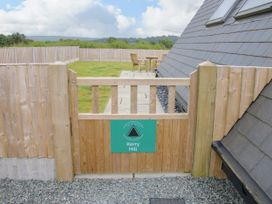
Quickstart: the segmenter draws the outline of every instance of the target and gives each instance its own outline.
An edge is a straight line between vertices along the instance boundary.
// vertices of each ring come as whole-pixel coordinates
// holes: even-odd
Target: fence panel
[[[272,70],[272,68],[256,67],[249,67],[227,66],[217,66],[217,83],[215,109],[215,118],[214,125],[213,140],[221,140],[231,129],[238,119],[242,117],[242,116],[253,101],[257,98],[259,94],[266,85],[270,82],[272,78],[269,74]],[[210,168],[210,176],[225,177],[221,169],[221,160],[212,149]]]
[[[58,61],[68,62],[77,60],[78,59],[82,61],[104,61],[127,62],[131,62],[130,55],[132,53],[136,53],[139,57],[143,59],[147,56],[155,56],[161,59],[163,55],[168,53],[168,50],[152,50],[130,49],[110,49],[90,48],[68,47],[24,47],[20,48],[0,48],[0,64],[11,63],[50,63]]]
[[[136,53],[139,57],[143,59],[147,56],[155,56],[161,59],[162,55],[166,54],[170,51],[168,50],[151,50],[131,49],[109,49],[89,48],[80,48],[79,60],[84,61],[108,61],[125,62],[129,62],[131,61],[130,54],[132,53]]]
[[[24,47],[22,48],[0,48],[0,64],[15,63],[53,63],[57,61],[68,62],[72,62],[78,60],[79,56],[79,47]]]
[[[0,65],[0,157],[13,158],[55,158],[57,177],[60,180],[72,180],[72,166],[70,136],[70,127],[68,101],[68,84],[67,69],[65,65],[51,64],[45,64],[41,65],[35,64],[12,64],[8,65]]]
[[[80,156],[81,154],[80,169],[81,169],[80,173],[108,173],[151,172],[185,172],[185,164],[186,158],[190,155],[186,155],[186,141],[188,136],[187,132],[188,126],[188,119],[184,119],[162,120],[157,120],[157,148],[155,153],[111,153],[110,148],[110,120],[79,120]]]
[[[225,177],[221,169],[221,160],[213,150],[211,150],[211,142],[217,140],[221,140],[231,129],[237,121],[245,112],[252,102],[256,99],[263,88],[271,81],[272,77],[270,73],[272,72],[272,68],[264,67],[248,67],[224,65],[217,65],[207,62],[199,66],[203,72],[208,72],[207,66],[213,69],[216,73],[213,77],[216,83],[215,88],[211,89],[211,88],[204,89],[198,92],[198,100],[200,104],[202,104],[199,97],[201,94],[205,99],[210,91],[214,91],[211,101],[208,104],[213,107],[214,115],[213,119],[207,123],[207,117],[205,113],[197,114],[197,120],[196,131],[204,123],[206,122],[205,131],[196,132],[195,140],[202,148],[206,146],[204,155],[196,145],[195,149],[193,175],[198,176],[208,176]],[[201,78],[201,75],[198,82],[207,81],[207,78]],[[199,85],[199,89],[204,87]],[[197,111],[200,107],[198,103]],[[209,134],[207,134],[208,128],[209,126]]]

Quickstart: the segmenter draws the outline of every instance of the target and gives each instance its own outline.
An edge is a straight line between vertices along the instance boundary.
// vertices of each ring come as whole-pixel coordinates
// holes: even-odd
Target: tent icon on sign
[[[137,132],[139,131],[134,127],[136,126],[133,126],[128,133],[128,135],[126,136],[131,137],[138,137],[141,135]]]

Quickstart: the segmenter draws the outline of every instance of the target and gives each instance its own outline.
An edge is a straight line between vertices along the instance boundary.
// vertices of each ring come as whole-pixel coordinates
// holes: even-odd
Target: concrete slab
[[[174,177],[186,177],[192,175],[188,173],[134,173],[136,174],[130,173],[126,173],[128,174],[86,174],[76,175],[75,178],[82,179],[114,179],[135,178],[160,178],[165,177],[169,178]]]
[[[49,180],[54,180],[55,178],[55,163],[54,159],[40,158],[0,158],[0,179],[9,178],[9,179],[22,180],[29,180],[31,179],[48,181]]]
[[[189,173],[136,173],[135,176],[135,178],[154,178],[169,177],[167,178],[172,177],[184,177],[191,176],[191,174]]]
[[[121,113],[130,113],[130,87],[128,86],[118,86],[118,112]],[[149,98],[150,90],[149,86],[138,86],[138,98],[137,103],[138,105],[137,110],[138,108],[138,113],[148,113],[149,111]],[[155,78],[155,73],[140,72],[122,71],[120,78],[133,78],[142,79],[151,78]],[[157,113],[164,113],[163,109],[159,101],[158,96],[156,99],[156,109]],[[111,101],[110,99],[105,109],[104,113],[110,113],[111,111]]]
[[[76,175],[75,178],[80,179],[120,179],[129,178],[133,178],[133,174],[129,173],[130,174],[86,174]]]

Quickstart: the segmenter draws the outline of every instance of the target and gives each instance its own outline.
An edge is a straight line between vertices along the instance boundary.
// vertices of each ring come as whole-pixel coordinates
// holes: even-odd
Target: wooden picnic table
[[[147,56],[146,58],[148,61],[148,71],[151,71],[152,69],[152,60],[158,60],[158,57],[156,56]]]

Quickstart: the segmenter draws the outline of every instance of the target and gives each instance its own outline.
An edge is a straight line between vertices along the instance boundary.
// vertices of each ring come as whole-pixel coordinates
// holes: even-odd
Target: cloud
[[[142,14],[142,25],[136,29],[136,33],[141,36],[149,36],[170,35],[180,35],[185,27],[196,12],[200,6],[203,0],[194,0],[196,1],[188,0],[159,0],[158,6],[149,6]]]
[[[113,14],[115,17],[117,22],[117,26],[120,31],[123,31],[129,28],[136,23],[136,21],[134,17],[127,17],[123,15],[122,14],[121,10],[111,5],[109,6],[107,6],[109,12]]]
[[[124,32],[127,36],[132,33],[132,27],[136,22],[135,18],[123,15],[121,10],[113,6],[105,5],[99,0],[30,0],[24,0],[20,5],[15,8],[11,8],[7,10],[0,10],[0,33],[9,34],[15,32],[19,32],[28,35],[50,35],[73,36],[96,37],[119,36],[123,36]]]
[[[113,5],[105,5],[102,0],[23,0],[21,4],[17,7],[6,5],[6,9],[0,9],[0,33],[7,34],[18,32],[28,35],[53,35],[68,36],[91,37],[107,37],[111,36],[118,37],[148,36],[171,35],[180,35],[185,26],[187,25],[199,6],[203,0],[144,0],[147,2],[152,2],[152,6],[148,6],[142,14],[135,17],[131,16],[127,16],[123,14],[121,9]]]

